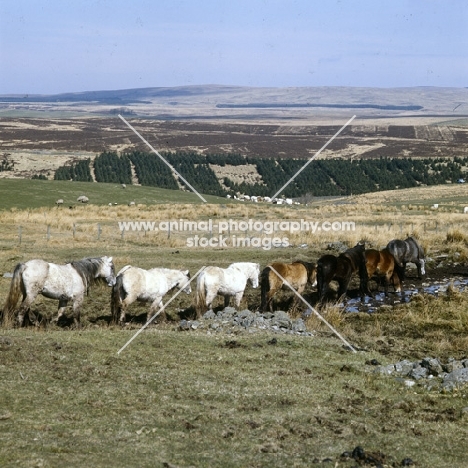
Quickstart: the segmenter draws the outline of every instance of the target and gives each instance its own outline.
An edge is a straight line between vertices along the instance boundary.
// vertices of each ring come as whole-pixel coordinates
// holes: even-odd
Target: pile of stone
[[[193,330],[203,330],[209,333],[224,333],[228,334],[253,333],[264,331],[280,334],[286,334],[308,336],[313,336],[313,333],[307,331],[306,324],[302,318],[292,319],[285,311],[277,311],[273,313],[267,313],[253,312],[247,309],[239,311],[232,307],[227,307],[216,313],[212,310],[207,311],[200,320],[191,321],[189,320],[182,320],[179,324],[179,329],[184,331]]]
[[[459,360],[450,357],[444,364],[438,358],[427,357],[421,360],[413,362],[408,360],[403,360],[394,364],[386,365],[377,365],[374,372],[386,375],[392,375],[402,379],[406,386],[412,386],[417,382],[428,389],[436,389],[446,393],[462,387],[468,384],[468,359],[466,358]]]

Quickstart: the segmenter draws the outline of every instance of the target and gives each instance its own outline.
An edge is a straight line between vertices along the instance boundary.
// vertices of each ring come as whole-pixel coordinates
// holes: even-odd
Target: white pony
[[[39,293],[45,297],[58,300],[59,304],[58,314],[55,320],[57,322],[64,313],[69,300],[73,301],[73,315],[75,327],[79,325],[80,317],[80,309],[83,302],[84,294],[88,292],[90,286],[94,279],[104,278],[109,286],[113,286],[115,282],[115,272],[112,257],[105,256],[98,258],[87,258],[62,265],[53,264],[40,259],[31,260],[25,263],[20,263],[15,267],[8,296],[3,310],[4,318],[11,318],[21,294],[23,298],[17,314],[17,325],[22,326],[25,316],[29,311],[31,305]]]
[[[240,262],[231,264],[228,268],[224,269],[213,266],[206,267],[200,274],[197,279],[197,310],[200,314],[202,308],[207,307],[211,310],[213,301],[218,294],[224,296],[224,304],[226,308],[229,305],[230,297],[234,295],[236,307],[239,307],[248,280],[250,280],[252,287],[257,288],[259,284],[260,265],[258,263]]]
[[[146,302],[151,302],[150,308],[147,314],[147,321],[149,321],[159,308],[163,306],[162,298],[168,292],[174,288],[182,289],[187,294],[191,294],[190,277],[189,270],[176,270],[164,268],[156,268],[147,270],[129,265],[127,265],[118,272],[115,284],[112,291],[111,304],[111,311],[113,324],[119,321],[120,325],[125,323],[126,308],[135,301]]]

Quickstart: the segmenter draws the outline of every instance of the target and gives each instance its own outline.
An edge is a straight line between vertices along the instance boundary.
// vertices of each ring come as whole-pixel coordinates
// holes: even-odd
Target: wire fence
[[[18,225],[1,225],[0,230],[0,247],[5,248],[33,244],[38,245],[50,243],[67,243],[71,242],[82,243],[102,242],[115,244],[130,242],[143,245],[150,244],[173,246],[189,245],[193,247],[217,247],[216,241],[222,240],[225,246],[235,246],[256,247],[246,242],[239,242],[255,239],[278,238],[287,238],[289,242],[285,246],[296,245],[304,243],[332,241],[340,239],[344,240],[351,235],[371,238],[381,236],[388,238],[403,238],[416,232],[421,236],[438,235],[443,236],[455,231],[468,232],[468,216],[467,220],[449,223],[436,220],[410,223],[399,222],[385,223],[368,222],[362,223],[356,223],[354,230],[346,232],[342,231],[308,231],[290,232],[277,228],[270,230],[231,229],[221,234],[215,229],[199,231],[195,230],[175,230],[168,225],[166,230],[138,229],[121,229],[116,222],[78,222],[66,227],[61,226],[57,227],[50,224],[34,224],[26,223]],[[198,240],[195,246],[193,239]]]

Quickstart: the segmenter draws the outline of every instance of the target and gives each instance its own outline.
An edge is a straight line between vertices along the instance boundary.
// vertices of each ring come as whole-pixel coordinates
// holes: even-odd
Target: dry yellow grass
[[[468,216],[464,215],[459,204],[445,205],[437,210],[431,210],[428,204],[385,205],[388,195],[382,193],[346,198],[346,203],[316,202],[307,206],[303,205],[290,207],[261,204],[191,205],[175,205],[171,204],[152,206],[140,205],[135,207],[121,206],[112,207],[94,206],[79,206],[72,210],[54,207],[25,210],[12,209],[0,212],[0,222],[2,226],[3,241],[12,244],[18,241],[21,227],[22,242],[54,242],[58,247],[71,243],[92,243],[98,238],[109,242],[128,241],[177,248],[186,246],[186,238],[196,233],[182,232],[172,229],[169,237],[167,232],[126,231],[122,236],[118,223],[124,221],[156,222],[186,220],[199,222],[211,219],[215,227],[212,233],[199,232],[198,235],[217,236],[216,227],[217,223],[230,220],[279,221],[291,222],[303,220],[317,225],[316,231],[302,229],[298,232],[292,233],[276,229],[273,233],[252,231],[235,233],[246,236],[269,237],[275,236],[286,237],[291,245],[321,246],[325,243],[338,241],[351,245],[364,239],[371,247],[380,248],[386,245],[390,239],[416,235],[428,251],[441,248],[462,250],[461,255],[466,256],[468,252],[460,248],[467,244],[463,232],[467,232]],[[322,229],[323,222],[353,222],[355,230],[335,231]],[[430,193],[424,187],[413,193],[422,193],[421,200]],[[452,196],[457,185],[445,195]],[[399,191],[394,191],[395,200],[399,197]],[[412,191],[405,191],[409,198]]]

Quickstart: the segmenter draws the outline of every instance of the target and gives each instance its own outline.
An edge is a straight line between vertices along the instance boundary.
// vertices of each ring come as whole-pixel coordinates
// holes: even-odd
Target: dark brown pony
[[[302,294],[308,282],[312,286],[316,286],[316,264],[303,261],[296,261],[290,264],[277,262],[271,264],[264,268],[261,274],[261,309],[264,313],[268,308],[272,313],[273,309],[272,299],[275,293],[282,288],[287,288],[282,279],[275,273],[277,272],[300,294]],[[296,295],[293,304],[294,309],[298,303],[299,299]]]
[[[393,256],[387,248],[381,249],[383,250],[369,249],[365,250],[365,255],[367,275],[369,279],[375,276],[384,278],[385,290],[385,295],[388,295],[388,286],[392,281],[395,292],[401,291],[401,281],[396,268],[395,267],[396,264]],[[369,288],[368,281],[365,287],[366,293],[372,296],[373,295]]]
[[[352,275],[357,272],[360,278],[360,289],[361,297],[364,297],[365,286],[367,283],[367,273],[365,263],[365,243],[358,243],[357,245],[341,254],[337,256],[330,254],[325,255],[320,258],[317,263],[317,285],[319,302],[322,302],[329,288],[329,284],[332,280],[336,280],[339,286],[338,291],[338,300],[341,300],[346,294]]]

